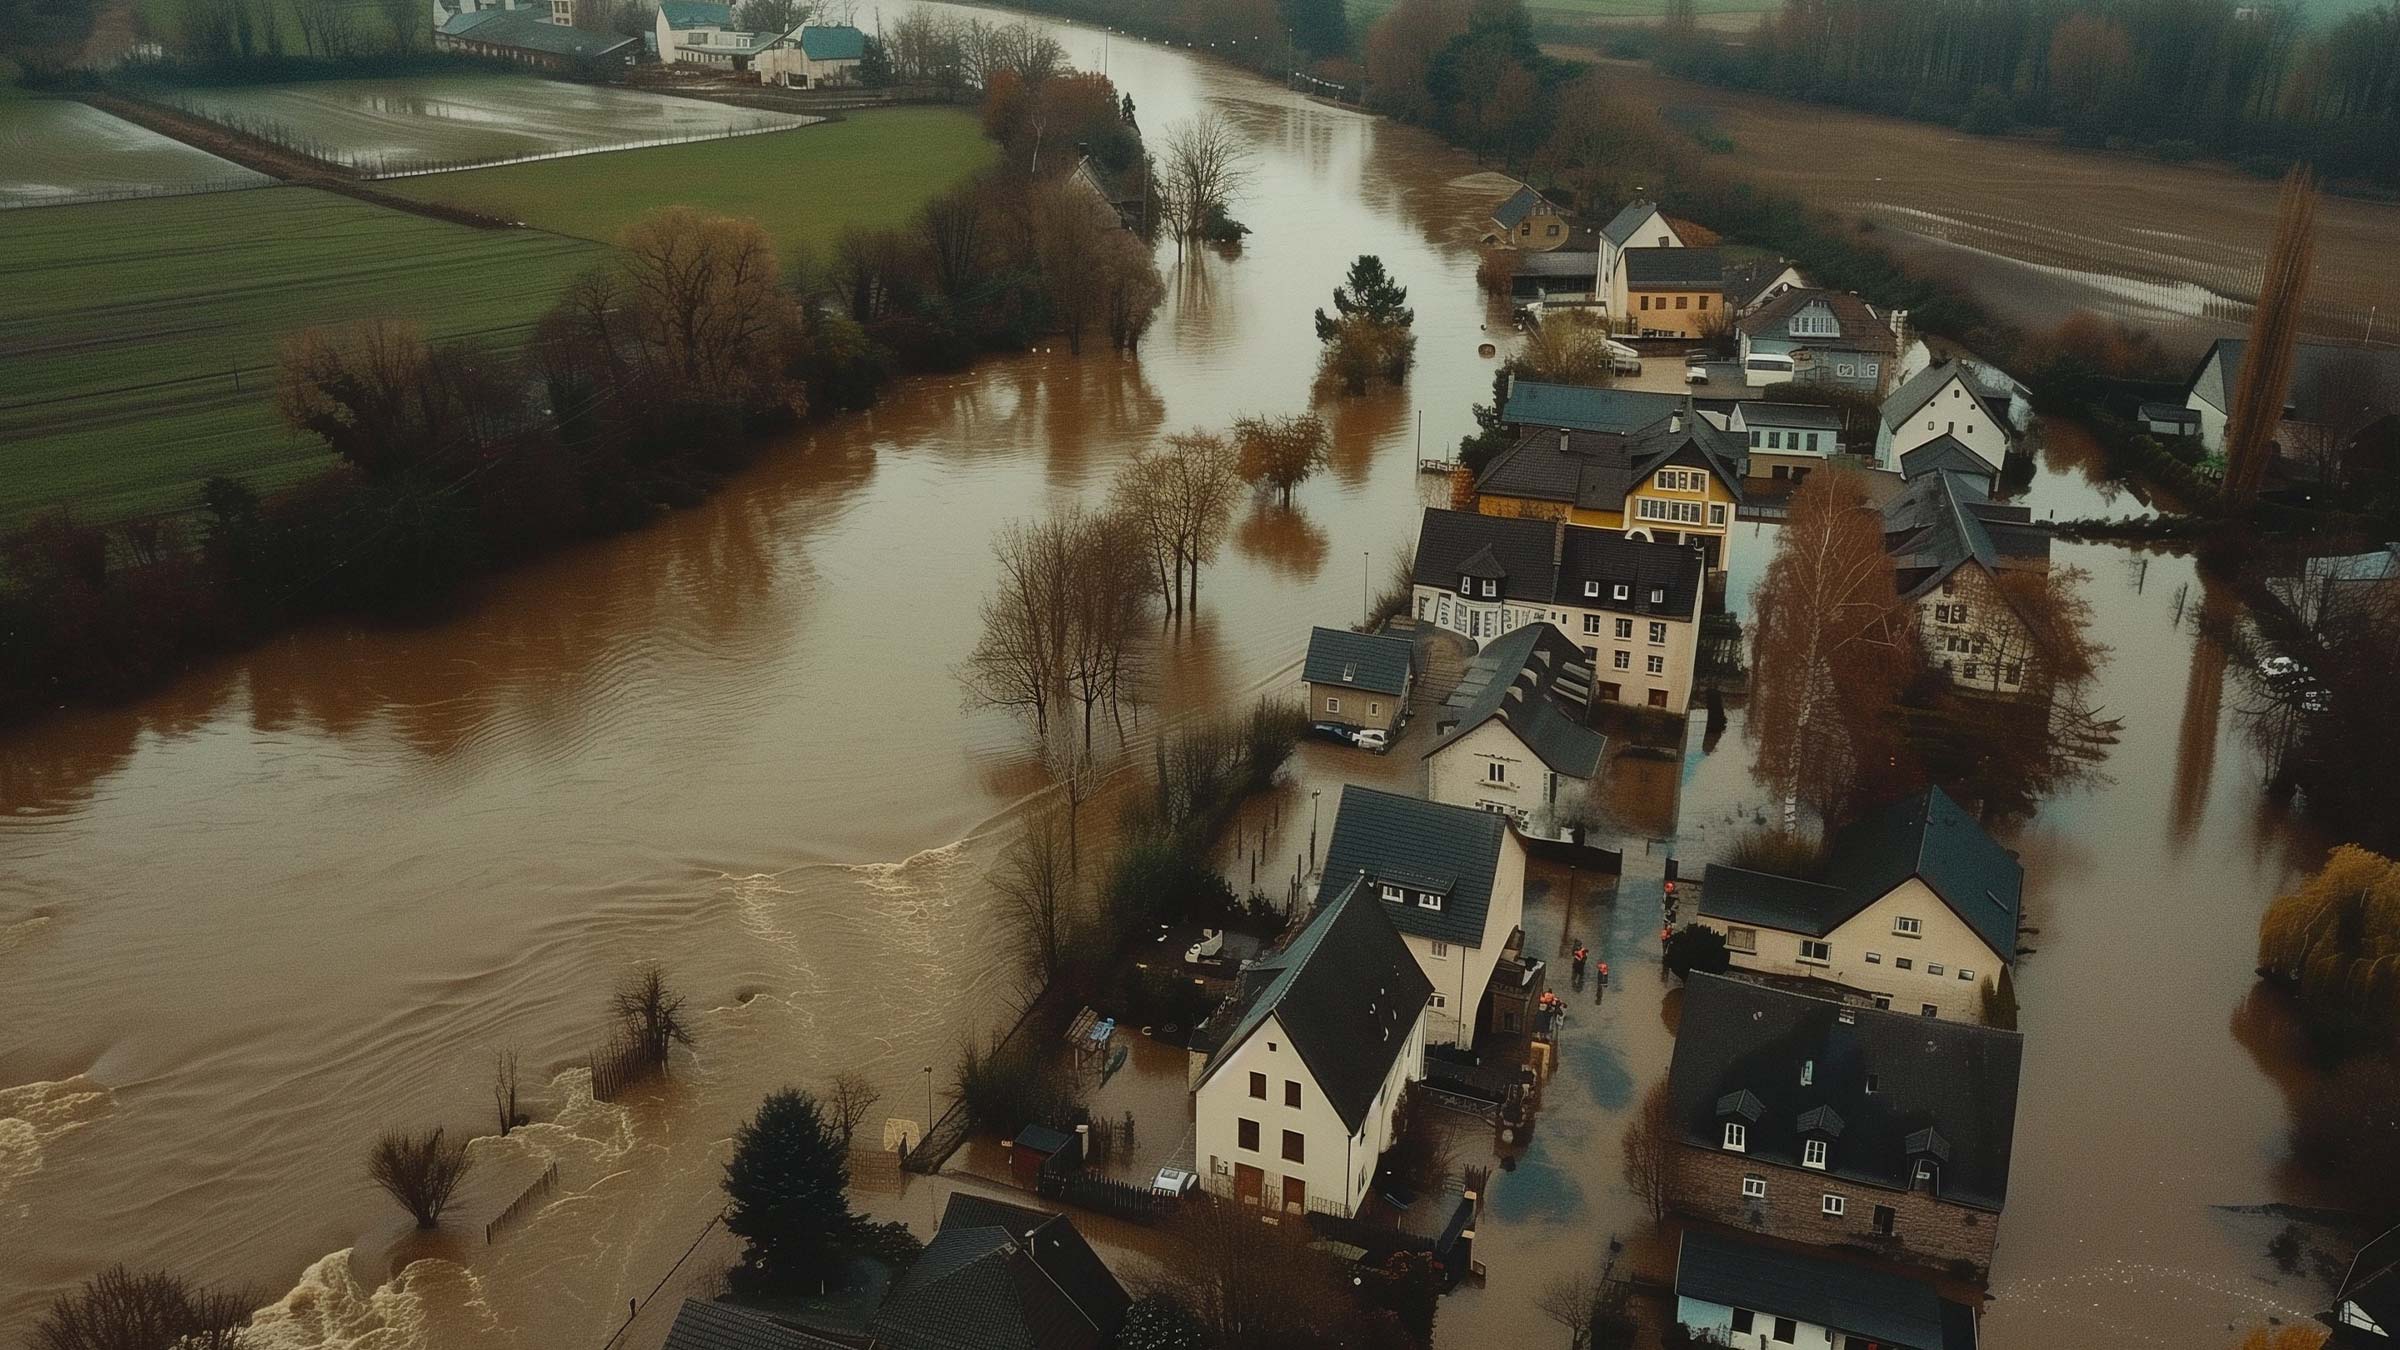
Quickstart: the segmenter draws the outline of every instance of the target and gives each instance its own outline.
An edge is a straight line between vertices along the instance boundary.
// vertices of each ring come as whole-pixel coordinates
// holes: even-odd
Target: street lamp
[[[1311,868],[1315,867],[1317,859],[1318,813],[1318,800],[1321,794],[1319,789],[1312,789],[1310,793],[1312,812],[1310,860]]]
[[[923,1133],[924,1140],[929,1141],[934,1122],[933,1107],[933,1066],[928,1065],[922,1070],[925,1076],[928,1105]]]

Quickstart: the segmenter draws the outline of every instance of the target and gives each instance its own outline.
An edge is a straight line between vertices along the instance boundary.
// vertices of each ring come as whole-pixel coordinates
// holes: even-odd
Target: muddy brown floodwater
[[[496,581],[450,622],[416,630],[328,627],[289,636],[126,709],[64,717],[0,742],[0,1344],[16,1341],[50,1295],[117,1259],[258,1289],[271,1347],[599,1347],[707,1223],[730,1132],[768,1090],[857,1068],[883,1087],[881,1114],[915,1119],[961,1043],[1005,1024],[1016,994],[983,876],[1041,774],[1014,723],[962,709],[953,671],[971,642],[995,528],[1103,488],[1115,464],[1165,432],[1306,405],[1315,353],[1308,317],[1353,255],[1376,252],[1412,290],[1421,364],[1406,390],[1333,405],[1334,464],[1299,491],[1298,516],[1246,520],[1204,581],[1198,623],[1164,641],[1161,690],[1133,745],[1168,719],[1290,687],[1310,624],[1352,621],[1428,494],[1414,450],[1452,445],[1490,385],[1471,239],[1506,184],[1421,135],[1317,104],[1183,53],[1115,38],[1105,60],[1153,131],[1200,107],[1226,111],[1258,152],[1245,253],[1167,262],[1171,296],[1137,360],[1040,353],[895,387],[880,409],[800,434],[703,506]],[[2256,1225],[2210,1208],[2306,1197],[2282,1166],[2281,1062],[2244,1001],[2252,920],[2267,894],[2314,852],[2263,811],[2225,674],[2174,619],[2201,601],[2187,564],[2081,548],[2116,655],[2103,694],[2129,721],[2107,784],[2049,804],[2023,832],[2042,951],[2026,964],[2027,1102],[1990,1326],[1995,1347],[2190,1342],[2262,1307],[2304,1311],[2317,1291],[2268,1284]],[[1571,1020],[1561,1109],[1495,1187],[1480,1247],[1493,1281],[1444,1305],[1446,1346],[1559,1340],[1527,1302],[1542,1280],[1641,1227],[1616,1172],[1623,1107],[1666,1063],[1666,992],[1641,960],[1662,850],[1632,846],[1623,907],[1546,883],[1528,917],[1536,943],[1591,931],[1625,974],[1607,1005]],[[441,1234],[408,1235],[359,1166],[378,1130],[421,1123],[485,1129],[490,1054],[508,1047],[533,1071],[535,1126],[474,1143],[478,1169]],[[609,980],[636,958],[661,959],[702,1010],[690,1064],[617,1105],[592,1102],[585,1071]],[[1712,824],[1751,804],[1738,732],[1685,761],[1684,850],[1703,853]],[[2082,515],[2098,499],[2070,466],[2036,480],[2036,506]],[[481,1227],[554,1161],[557,1191],[487,1245]],[[1102,64],[1098,35],[1060,30],[1079,64]],[[1341,761],[1312,750],[1301,776],[1331,786]],[[931,1199],[904,1194],[878,1210],[924,1220]]]

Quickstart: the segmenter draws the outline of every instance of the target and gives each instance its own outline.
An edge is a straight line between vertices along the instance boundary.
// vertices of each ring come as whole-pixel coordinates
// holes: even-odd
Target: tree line
[[[2219,154],[2263,174],[2279,175],[2296,160],[2313,160],[2326,177],[2400,186],[2400,4],[2389,3],[2311,27],[2298,5],[2217,0],[1790,0],[1737,40],[1698,27],[1693,0],[1677,0],[1659,37],[1658,61],[1675,73],[1741,87],[1997,133],[2018,126],[2058,128],[2071,144],[2148,149],[2168,159]]]
[[[985,351],[1021,350],[1049,332],[1130,348],[1165,294],[1147,247],[1074,177],[1063,157],[1035,174],[1006,165],[933,201],[908,225],[847,234],[815,275],[788,275],[760,224],[671,207],[634,223],[608,260],[572,282],[519,350],[429,340],[409,325],[373,320],[294,333],[279,355],[275,397],[285,423],[333,451],[338,467],[314,480],[267,495],[232,477],[209,480],[194,518],[89,525],[62,509],[0,537],[0,722],[72,701],[130,696],[199,657],[315,615],[421,613],[441,606],[472,578],[572,540],[634,527],[664,508],[691,504],[798,419],[868,406],[895,373],[959,367]]]

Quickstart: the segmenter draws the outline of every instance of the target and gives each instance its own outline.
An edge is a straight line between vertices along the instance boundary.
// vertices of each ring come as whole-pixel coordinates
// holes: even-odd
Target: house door
[[[1288,1175],[1282,1178],[1282,1204],[1287,1212],[1295,1214],[1305,1214],[1307,1210],[1307,1198],[1305,1182],[1300,1178]]]
[[[1256,1206],[1260,1204],[1264,1187],[1264,1174],[1261,1168],[1238,1162],[1235,1167],[1235,1181],[1237,1198],[1242,1204]]]

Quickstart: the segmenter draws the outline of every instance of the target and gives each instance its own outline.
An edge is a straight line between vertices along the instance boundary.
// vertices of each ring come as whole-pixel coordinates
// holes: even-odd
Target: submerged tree
[[[1663,1080],[1652,1085],[1643,1097],[1639,1113],[1624,1133],[1624,1179],[1655,1220],[1665,1220],[1680,1186],[1681,1139],[1667,1082]]]
[[[1310,412],[1284,417],[1250,417],[1237,420],[1234,430],[1240,476],[1250,483],[1276,492],[1285,506],[1289,507],[1295,487],[1329,463],[1330,434],[1324,421]]]
[[[1221,113],[1209,112],[1184,118],[1169,126],[1159,156],[1157,183],[1163,208],[1179,240],[1206,235],[1213,220],[1221,220],[1250,183],[1252,155],[1240,130]]]
[[[385,1133],[371,1150],[368,1167],[370,1178],[413,1217],[419,1228],[432,1229],[471,1167],[465,1139],[446,1138],[444,1129],[437,1127],[425,1131]]]
[[[686,997],[668,987],[660,965],[646,962],[632,971],[611,995],[611,1006],[646,1063],[663,1070],[675,1045],[692,1045],[694,1038],[685,1015]]]
[[[1406,305],[1407,291],[1391,278],[1377,255],[1360,255],[1350,267],[1345,282],[1333,291],[1335,314],[1315,311],[1315,331],[1326,348],[1322,373],[1351,393],[1363,392],[1376,378],[1396,382],[1406,376],[1414,357],[1413,310]]]
[[[752,1293],[810,1291],[831,1274],[858,1241],[863,1222],[848,1207],[846,1154],[838,1130],[811,1095],[794,1088],[769,1094],[754,1118],[737,1129],[722,1185],[729,1199],[725,1227],[746,1241],[741,1265],[732,1273],[737,1289]]]
[[[120,1264],[101,1272],[75,1290],[57,1296],[33,1326],[26,1343],[30,1350],[240,1350],[253,1343],[248,1328],[253,1300],[239,1293],[204,1289],[180,1277],[159,1271],[135,1272]]]

